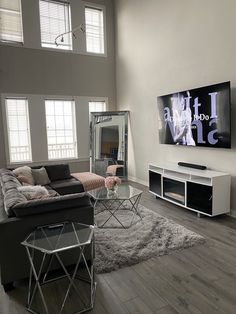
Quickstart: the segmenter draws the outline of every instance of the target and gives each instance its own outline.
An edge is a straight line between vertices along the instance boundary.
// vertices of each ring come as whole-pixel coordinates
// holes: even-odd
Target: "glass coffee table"
[[[98,188],[87,192],[90,197],[94,200],[94,207],[96,216],[102,212],[106,211],[107,213],[106,217],[105,217],[103,222],[99,224],[97,222],[97,227],[102,228],[106,225],[107,229],[113,227],[117,228],[117,226],[111,225],[113,226],[107,224],[112,218],[118,223],[118,227],[128,228],[132,226],[134,222],[134,218],[139,217],[141,221],[142,219],[138,209],[139,203],[142,193],[142,191],[131,186],[127,184],[118,185],[116,192],[112,192],[108,191],[106,187]],[[128,219],[128,225],[123,223],[119,217],[119,212],[121,211],[132,212],[131,216],[127,215],[126,223]],[[96,212],[99,206],[101,210],[97,215]]]
[[[35,310],[31,308],[37,292],[39,292],[45,312],[49,314],[49,310],[42,287],[44,285],[63,278],[68,278],[68,283],[62,302],[58,303],[59,307],[58,313],[62,313],[66,302],[72,288],[72,286],[80,299],[83,306],[77,313],[82,313],[93,309],[96,286],[94,279],[93,254],[94,256],[94,227],[90,225],[86,225],[75,222],[65,222],[56,224],[39,227],[28,236],[22,243],[22,244],[26,249],[31,268],[30,270],[27,305],[27,310],[32,313],[39,313]],[[77,252],[77,254],[75,266],[70,274],[69,271],[64,264],[61,253],[73,249],[79,249],[74,251],[75,257]],[[82,299],[78,287],[75,283],[75,279],[83,280],[90,285],[89,292],[89,296],[86,302]],[[58,263],[63,271],[63,275],[55,278],[50,278],[49,273],[53,264],[53,259],[57,260]],[[85,268],[88,279],[86,279],[78,275],[78,271],[81,261],[85,266]],[[89,245],[91,246],[90,251],[90,259],[91,263],[88,263],[84,254],[84,249]],[[38,257],[40,253],[41,258]]]

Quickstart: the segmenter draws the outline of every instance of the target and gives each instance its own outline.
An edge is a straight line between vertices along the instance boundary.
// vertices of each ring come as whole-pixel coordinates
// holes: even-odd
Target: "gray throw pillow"
[[[41,169],[32,169],[32,174],[36,185],[46,185],[50,183],[51,182],[48,176],[46,169],[43,167],[39,168]]]

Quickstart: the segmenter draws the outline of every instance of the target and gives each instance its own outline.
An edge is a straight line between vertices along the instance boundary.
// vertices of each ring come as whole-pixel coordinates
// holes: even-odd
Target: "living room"
[[[114,271],[96,275],[97,288],[93,313],[234,313],[236,308],[235,279],[235,245],[236,187],[234,161],[235,153],[234,102],[236,101],[234,64],[235,46],[233,38],[235,25],[234,13],[236,6],[233,0],[221,1],[217,0],[197,1],[117,0],[69,1],[71,14],[71,28],[76,30],[71,34],[72,50],[57,49],[54,36],[51,40],[51,47],[42,46],[38,0],[21,0],[23,44],[2,41],[0,47],[0,92],[1,96],[0,125],[0,168],[15,168],[17,164],[11,163],[8,144],[5,104],[6,99],[24,98],[28,101],[32,158],[32,162],[26,164],[35,166],[45,164],[68,163],[72,172],[85,172],[90,170],[90,145],[89,102],[106,102],[106,111],[129,111],[128,148],[128,183],[143,192],[140,204],[166,218],[204,237],[205,243],[164,255],[150,258],[143,262]],[[192,147],[160,144],[158,136],[157,96],[198,88],[228,81],[231,81],[231,149],[206,147]],[[148,169],[150,164],[158,165],[167,162],[176,164],[180,161],[204,165],[210,170],[229,174],[231,178],[230,214],[211,218],[207,217],[198,218],[195,213],[160,199],[149,193],[149,184]],[[75,105],[78,156],[71,159],[48,161],[47,135],[44,100],[59,100],[74,101]],[[86,51],[86,31],[83,29],[85,6],[102,10],[104,14],[104,49],[102,53]],[[18,283],[13,291],[6,293],[1,289],[0,311],[5,314],[12,313],[24,313],[27,294],[27,284]],[[67,36],[58,38],[57,45],[62,45]],[[12,1],[0,1],[0,9]],[[58,295],[52,292],[52,301]],[[2,25],[0,20],[0,34]]]

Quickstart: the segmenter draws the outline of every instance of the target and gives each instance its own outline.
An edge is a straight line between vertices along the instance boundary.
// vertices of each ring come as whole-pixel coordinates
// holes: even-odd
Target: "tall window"
[[[56,159],[77,158],[77,141],[76,134],[75,111],[75,106],[74,101],[62,100],[45,100],[46,114],[47,135],[48,145],[48,159]]]
[[[71,29],[70,7],[68,3],[64,2],[59,2],[48,0],[39,0],[40,17],[41,37],[41,43],[42,47],[45,47],[63,49],[72,50],[72,34],[68,33]],[[56,40],[57,36],[64,33],[66,33],[62,36],[61,36]]]
[[[2,41],[23,43],[23,35],[22,20],[21,5],[21,1],[19,0],[0,0],[0,40]]]
[[[104,101],[89,101],[89,113],[94,112],[99,112],[106,111],[106,102]]]
[[[104,54],[104,25],[103,10],[99,8],[89,7],[85,7],[85,14],[86,36],[86,48],[87,52],[93,53]]]
[[[32,161],[31,150],[30,132],[29,123],[28,107],[28,103],[27,99],[20,99],[10,98],[5,101],[6,108],[7,124],[8,134],[9,150],[10,162],[19,162]]]

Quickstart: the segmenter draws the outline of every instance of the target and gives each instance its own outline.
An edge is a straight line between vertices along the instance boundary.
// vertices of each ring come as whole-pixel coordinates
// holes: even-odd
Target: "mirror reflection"
[[[92,139],[91,148],[92,168],[92,172],[104,176],[111,175],[115,175],[127,179],[127,145],[128,115],[128,111],[117,112],[105,112],[93,113],[91,114],[92,122],[92,127],[91,131]]]

